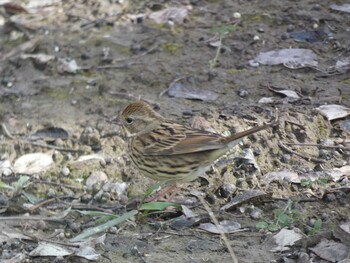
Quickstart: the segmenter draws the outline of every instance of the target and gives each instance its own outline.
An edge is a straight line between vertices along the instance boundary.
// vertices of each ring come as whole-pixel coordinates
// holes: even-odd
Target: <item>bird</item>
[[[132,162],[143,175],[157,181],[166,181],[173,184],[167,191],[167,192],[176,187],[177,183],[189,182],[193,181],[206,172],[216,160],[225,154],[236,145],[237,145],[242,138],[273,126],[269,124],[254,127],[245,131],[239,132],[226,137],[219,134],[189,127],[175,122],[164,117],[154,110],[151,105],[141,100],[128,104],[119,116],[118,120],[127,137],[128,145],[127,151]]]

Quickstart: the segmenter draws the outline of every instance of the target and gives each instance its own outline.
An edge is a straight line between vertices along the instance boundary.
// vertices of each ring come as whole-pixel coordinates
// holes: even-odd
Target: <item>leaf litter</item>
[[[147,2],[142,9],[118,8],[114,2],[98,6],[58,1],[30,1],[24,7],[34,19],[13,16],[13,23],[23,26],[24,45],[10,50],[8,46],[16,46],[19,42],[2,46],[0,71],[5,74],[1,84],[1,96],[9,96],[1,102],[5,109],[1,122],[11,123],[7,117],[13,115],[20,119],[19,124],[11,126],[12,136],[1,137],[1,190],[0,201],[3,218],[9,224],[23,219],[26,223],[21,230],[33,229],[34,235],[42,223],[32,224],[40,219],[50,225],[45,233],[53,233],[53,224],[65,223],[65,234],[51,240],[68,243],[68,237],[85,239],[90,235],[102,236],[106,232],[108,241],[126,236],[125,243],[111,248],[123,255],[121,260],[134,261],[148,257],[152,261],[158,254],[164,254],[150,248],[155,231],[162,242],[154,243],[154,248],[159,248],[159,243],[175,248],[169,250],[170,256],[188,256],[178,250],[188,251],[188,239],[202,239],[203,231],[192,232],[201,224],[208,224],[216,232],[230,232],[229,228],[221,231],[191,198],[187,198],[183,207],[163,202],[141,205],[132,198],[141,193],[149,182],[144,181],[133,171],[125,154],[125,144],[117,132],[102,120],[108,115],[112,116],[124,106],[125,98],[137,98],[141,95],[155,101],[166,115],[181,119],[184,104],[193,116],[202,116],[212,124],[210,131],[228,131],[243,123],[251,126],[269,119],[277,106],[282,120],[293,117],[299,121],[292,122],[282,121],[280,126],[243,141],[239,147],[248,147],[246,160],[232,159],[229,154],[227,159],[219,161],[209,173],[207,182],[200,179],[195,185],[209,192],[203,194],[221,223],[229,221],[234,226],[233,216],[243,229],[258,219],[267,221],[276,207],[285,207],[286,197],[301,200],[293,203],[293,209],[305,214],[301,221],[305,235],[314,222],[322,219],[321,235],[331,225],[345,217],[349,192],[349,180],[346,129],[338,130],[339,118],[348,118],[348,104],[346,100],[333,102],[327,96],[340,88],[345,93],[338,97],[347,97],[347,79],[338,81],[331,73],[332,88],[308,68],[325,61],[325,56],[330,55],[336,63],[334,69],[346,73],[349,67],[346,57],[340,58],[342,43],[336,21],[341,21],[343,14],[331,11],[327,24],[339,43],[332,42],[334,49],[323,50],[325,43],[312,44],[313,54],[309,50],[304,54],[313,55],[304,59],[292,49],[290,54],[281,52],[267,53],[261,63],[283,64],[282,74],[271,67],[252,68],[246,67],[254,52],[277,49],[274,45],[304,47],[298,43],[285,41],[275,38],[288,26],[280,23],[272,39],[262,16],[254,17],[253,21],[246,20],[252,10],[248,6],[243,16],[244,27],[224,35],[221,44],[230,49],[223,49],[215,72],[206,72],[206,66],[213,56],[213,50],[206,45],[201,46],[201,39],[209,36],[216,3],[198,3],[190,7],[175,7],[195,11],[190,13],[179,9],[179,19],[170,14],[171,8]],[[241,258],[248,262],[290,259],[300,252],[298,246],[281,238],[275,255],[259,249],[263,245],[251,237],[258,234],[260,241],[271,235],[270,229],[250,227],[249,237],[236,233],[228,239],[238,247],[247,238],[250,250],[242,249]],[[13,172],[13,164],[23,155],[41,153],[52,156],[53,166],[29,174],[32,161],[26,161],[22,172],[31,176],[21,176]],[[165,77],[189,73],[198,77],[212,88],[203,88],[199,83],[184,80],[175,91],[171,101],[156,96],[168,81]],[[140,52],[139,60],[143,70],[137,64],[127,68],[119,68],[107,73],[106,68],[95,71],[96,65],[109,62],[100,57],[103,53],[128,59],[136,59],[128,56],[129,52]],[[286,98],[265,98],[269,105],[259,105],[255,87],[261,81],[265,83],[267,78],[277,86],[287,87],[272,91]],[[34,133],[36,140],[46,140],[47,145],[31,144],[26,141],[38,128],[72,122],[68,139],[63,133]],[[225,260],[226,250],[218,240],[208,242],[209,231],[201,244],[217,249],[207,253],[201,245],[201,257],[215,260],[213,251],[220,251],[220,260]],[[302,145],[297,149],[307,158],[302,158],[277,146],[276,141],[318,145],[306,149]],[[156,47],[165,42],[182,43],[186,48],[163,60],[163,50]],[[71,255],[83,254],[90,260],[96,260],[99,254],[94,251],[95,244],[83,244],[81,252],[74,250]],[[89,124],[96,126],[97,137],[81,139],[81,129]],[[139,235],[138,243],[146,244],[146,249],[135,255],[127,247],[132,247],[133,235]],[[298,223],[286,209],[278,215],[286,221],[288,230]],[[323,103],[344,105],[342,109],[338,108],[332,113],[319,111]],[[87,179],[94,173],[104,174],[102,182],[96,181],[86,188]],[[259,34],[251,45],[247,45],[246,27]],[[143,14],[159,12],[160,25],[147,24],[152,18]],[[119,93],[132,95],[110,99],[109,86],[115,86]],[[73,210],[66,219],[56,217],[48,218],[47,214],[61,214],[69,206]],[[230,15],[237,11],[230,3],[224,11],[220,6],[220,12],[228,12],[225,23],[230,24]],[[218,190],[224,185],[235,185],[235,190],[223,195]],[[60,244],[39,242],[58,251],[61,246],[68,251],[71,247]],[[237,98],[232,97],[242,85],[249,96]],[[14,257],[29,259],[28,253],[22,255],[12,242]],[[342,227],[343,233],[337,235],[338,240],[347,245],[346,227]],[[38,40],[29,37],[39,28],[46,33]],[[168,226],[177,229],[177,233],[165,233],[173,238],[161,239]],[[68,23],[72,33],[55,29],[63,22]],[[323,149],[321,141],[331,137],[335,144]],[[201,56],[195,57],[185,51],[193,45]],[[43,94],[48,94],[50,107],[45,109],[45,102],[38,100]],[[40,213],[35,217],[21,217],[23,207],[27,213]],[[107,34],[116,41],[111,45],[107,45],[103,36]],[[320,165],[307,156],[317,156],[326,161]],[[254,209],[260,209],[260,216],[255,218],[249,216]],[[96,79],[95,84],[86,89],[86,79]],[[173,220],[181,218],[183,227],[176,228]],[[300,16],[290,16],[290,23],[299,22]],[[72,151],[79,146],[85,147],[85,153]],[[218,208],[229,204],[227,211],[217,212]],[[118,139],[110,139],[108,131],[114,132]],[[321,16],[316,3],[311,10]],[[196,257],[198,250],[191,248],[191,257]],[[21,76],[31,68],[29,79]],[[94,140],[99,142],[101,147],[92,148]],[[40,161],[32,160],[36,167],[41,167]],[[31,251],[39,244],[31,241]],[[309,249],[304,254],[316,257]],[[64,167],[69,167],[69,173],[62,173]],[[245,197],[250,190],[259,191]],[[265,28],[252,28],[261,23]],[[196,67],[204,72],[192,72]],[[53,38],[58,30],[61,37]],[[271,195],[285,198],[271,199]],[[23,94],[36,96],[23,98]],[[65,256],[65,260],[77,260]],[[259,96],[267,95],[260,90]],[[278,252],[285,249],[293,252]],[[18,216],[11,218],[10,212]],[[210,8],[211,12],[202,12]],[[266,184],[260,184],[266,178]],[[319,196],[316,202],[313,196]],[[321,114],[333,123],[328,122]]]

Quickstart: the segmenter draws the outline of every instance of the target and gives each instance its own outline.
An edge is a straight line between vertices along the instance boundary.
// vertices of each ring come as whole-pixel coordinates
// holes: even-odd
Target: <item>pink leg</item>
[[[157,195],[154,197],[150,197],[146,199],[146,202],[152,202],[157,201],[163,197],[168,193],[172,191],[177,186],[175,182],[174,184],[171,185],[162,191]],[[174,191],[171,195],[168,200],[169,202],[173,197],[174,199],[174,197],[177,192],[178,191]]]

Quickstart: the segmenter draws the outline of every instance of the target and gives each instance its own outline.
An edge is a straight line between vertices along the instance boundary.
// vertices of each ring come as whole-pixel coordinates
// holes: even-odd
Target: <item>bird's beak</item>
[[[122,126],[122,123],[119,115],[116,116],[109,120],[109,122],[117,125]]]

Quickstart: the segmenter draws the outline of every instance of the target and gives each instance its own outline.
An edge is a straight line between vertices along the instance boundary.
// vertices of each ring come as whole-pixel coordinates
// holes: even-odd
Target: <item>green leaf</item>
[[[309,178],[305,179],[302,179],[301,182],[301,186],[306,187],[310,186],[312,184],[312,180]]]
[[[259,221],[261,222],[256,223],[256,228],[261,229],[267,229],[269,225],[268,223],[264,221]]]
[[[25,186],[26,183],[28,182],[29,178],[28,176],[20,176],[20,177],[16,183],[14,185],[14,190],[17,192],[21,191]]]
[[[32,194],[31,193],[23,192],[22,194],[24,195],[31,204],[36,204],[40,201],[39,198]]]
[[[117,225],[131,218],[137,214],[139,212],[135,210],[133,210],[126,213],[119,217],[109,221],[103,224],[90,228],[87,229],[82,233],[69,241],[74,242],[76,242],[81,241],[89,237],[102,232],[109,228]]]
[[[139,210],[154,211],[161,211],[170,206],[178,207],[182,207],[179,205],[174,203],[168,202],[148,202],[150,203],[145,203],[140,205]]]
[[[1,181],[0,182],[0,189],[3,188],[13,190],[15,189],[11,186]]]
[[[111,215],[109,216],[103,216],[95,220],[95,224],[97,225],[102,224],[106,222],[115,218],[117,218],[117,216],[113,215],[113,216]]]
[[[94,211],[78,210],[73,210],[71,211],[75,211],[83,215],[94,216],[111,216],[118,217],[118,215],[113,214],[105,212],[98,211]]]
[[[282,227],[287,226],[291,223],[291,220],[287,214],[282,213],[278,215],[277,220],[277,221]]]
[[[281,228],[276,224],[269,224],[268,229],[269,231],[274,232],[279,230]]]

